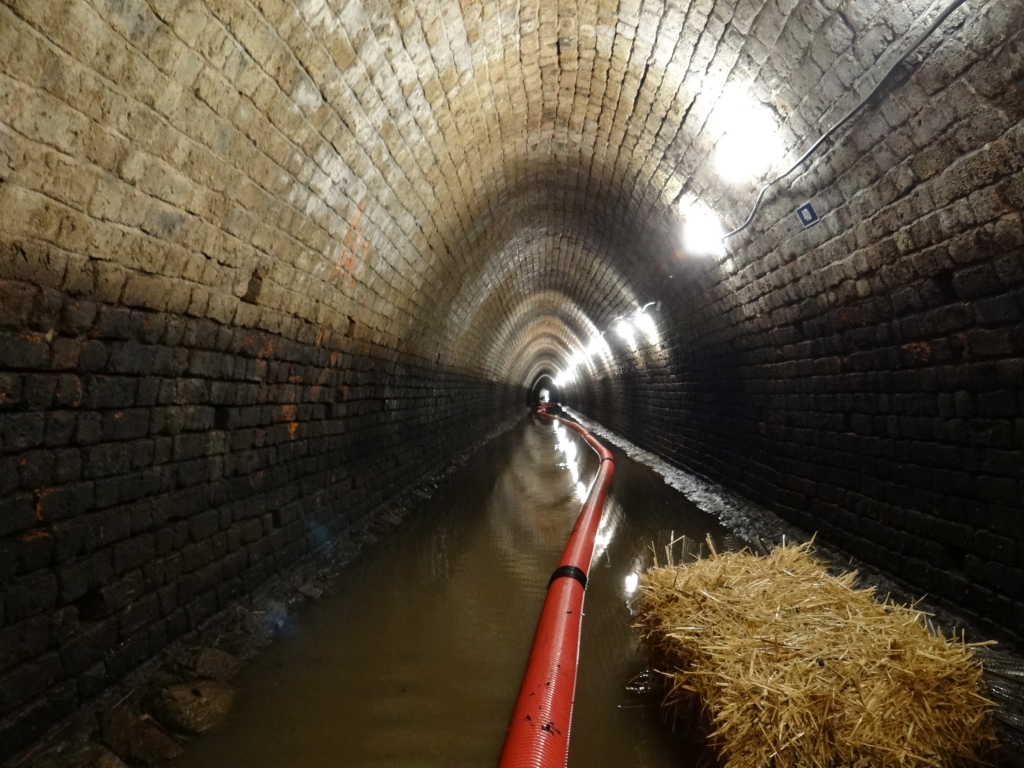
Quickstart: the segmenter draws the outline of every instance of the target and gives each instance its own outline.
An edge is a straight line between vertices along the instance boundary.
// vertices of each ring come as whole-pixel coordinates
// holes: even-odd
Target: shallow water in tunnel
[[[388,538],[371,547],[347,568],[340,591],[296,613],[282,640],[268,650],[242,675],[236,707],[223,727],[193,744],[175,768],[221,765],[278,766],[493,766],[497,761],[549,578],[580,508],[577,481],[589,485],[597,471],[597,458],[580,439],[532,417],[487,446]],[[569,766],[695,766],[697,750],[663,718],[655,694],[626,690],[630,680],[646,668],[629,625],[629,573],[650,557],[650,542],[665,543],[672,532],[700,539],[726,531],[648,469],[616,451],[616,471],[598,539],[587,595]]]

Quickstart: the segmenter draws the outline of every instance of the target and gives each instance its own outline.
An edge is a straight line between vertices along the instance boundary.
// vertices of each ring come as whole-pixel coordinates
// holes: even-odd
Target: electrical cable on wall
[[[886,72],[869,94],[865,97],[843,117],[829,128],[797,161],[784,172],[764,185],[756,198],[753,208],[745,221],[738,227],[722,236],[723,242],[746,229],[752,222],[770,188],[786,178],[806,162],[825,141],[862,110],[874,97],[889,80],[893,74],[922,43],[926,41],[943,22],[967,0],[953,0],[919,36]]]

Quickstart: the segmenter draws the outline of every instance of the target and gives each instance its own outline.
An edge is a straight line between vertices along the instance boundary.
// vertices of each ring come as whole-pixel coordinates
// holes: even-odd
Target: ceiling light
[[[711,119],[712,128],[723,132],[715,148],[714,160],[716,170],[721,178],[728,183],[743,184],[761,178],[782,156],[784,150],[774,112],[749,94],[749,87],[735,86],[726,90],[715,106]]]
[[[656,325],[652,317],[645,312],[641,312],[636,317],[634,322],[637,328],[644,333],[650,344],[656,344],[660,341]]]
[[[627,320],[623,319],[618,322],[616,329],[617,332],[627,343],[632,349],[636,349],[636,342],[633,333],[633,329],[630,323]]]
[[[695,256],[719,255],[725,252],[722,240],[724,232],[720,221],[702,201],[695,201],[686,210],[683,227],[683,245],[686,252]]]

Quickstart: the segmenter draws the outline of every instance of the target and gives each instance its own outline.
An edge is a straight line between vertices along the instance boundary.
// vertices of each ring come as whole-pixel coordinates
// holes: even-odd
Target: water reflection
[[[589,485],[580,480],[581,473],[577,456],[578,449],[576,441],[581,439],[573,432],[565,428],[558,422],[554,422],[557,439],[557,448],[565,457],[565,462],[557,464],[559,467],[567,469],[571,476],[577,499],[582,502],[587,498]],[[589,481],[592,485],[593,478]],[[588,445],[585,449],[590,450]]]
[[[557,450],[565,456],[565,462],[557,465],[569,472],[577,501],[581,504],[586,501],[594,482],[599,464],[593,451],[578,434],[564,427],[558,421],[554,422],[557,444]],[[621,507],[613,500],[609,499],[606,503],[601,522],[595,540],[595,547],[593,557],[595,561],[606,551],[614,536],[622,516]],[[587,452],[595,458],[590,462],[586,482],[580,479],[581,471],[576,457],[579,452]]]
[[[599,461],[574,433],[530,419],[477,455],[393,534],[360,556],[349,568],[340,592],[295,614],[295,630],[267,651],[240,677],[237,704],[223,728],[194,742],[174,768],[208,768],[241,765],[264,768],[494,766],[498,758],[549,578],[581,507],[579,486],[592,484]],[[600,529],[587,593],[569,768],[640,765],[658,768],[696,765],[695,752],[663,721],[653,696],[627,690],[627,685],[645,666],[629,626],[628,580],[653,539],[664,543],[671,529],[699,540],[719,528],[652,472],[617,454],[615,475]],[[578,479],[573,479],[565,447],[574,444]]]
[[[620,525],[623,519],[623,512],[621,504],[613,497],[609,497],[605,502],[604,510],[601,522],[595,538],[595,547],[593,557],[593,564],[597,564],[602,556],[606,555]]]
[[[497,480],[495,491],[485,502],[487,520],[504,569],[522,593],[543,597],[548,580],[580,510],[577,486],[581,473],[591,476],[596,473],[597,459],[585,455],[575,458],[576,446],[564,428],[555,431],[555,441],[539,420],[524,434],[506,469]],[[570,452],[574,458],[566,458]]]
[[[638,586],[639,577],[636,572],[630,572],[625,578],[625,593],[628,598],[635,594]]]

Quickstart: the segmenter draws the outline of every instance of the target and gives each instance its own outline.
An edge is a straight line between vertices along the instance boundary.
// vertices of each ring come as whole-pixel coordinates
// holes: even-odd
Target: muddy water
[[[192,744],[174,768],[241,766],[246,768],[411,767],[495,766],[549,578],[580,508],[576,482],[589,486],[597,470],[597,458],[577,436],[557,435],[552,424],[531,418],[486,447],[387,539],[371,547],[350,565],[341,591],[299,611],[286,634],[241,675],[235,708],[223,726]],[[645,667],[629,627],[629,573],[650,555],[650,541],[667,542],[670,532],[699,539],[726,532],[651,471],[616,451],[616,469],[587,592],[570,759],[571,768],[602,766],[660,767],[696,765],[695,749],[662,718],[653,695],[626,690],[628,682]]]

